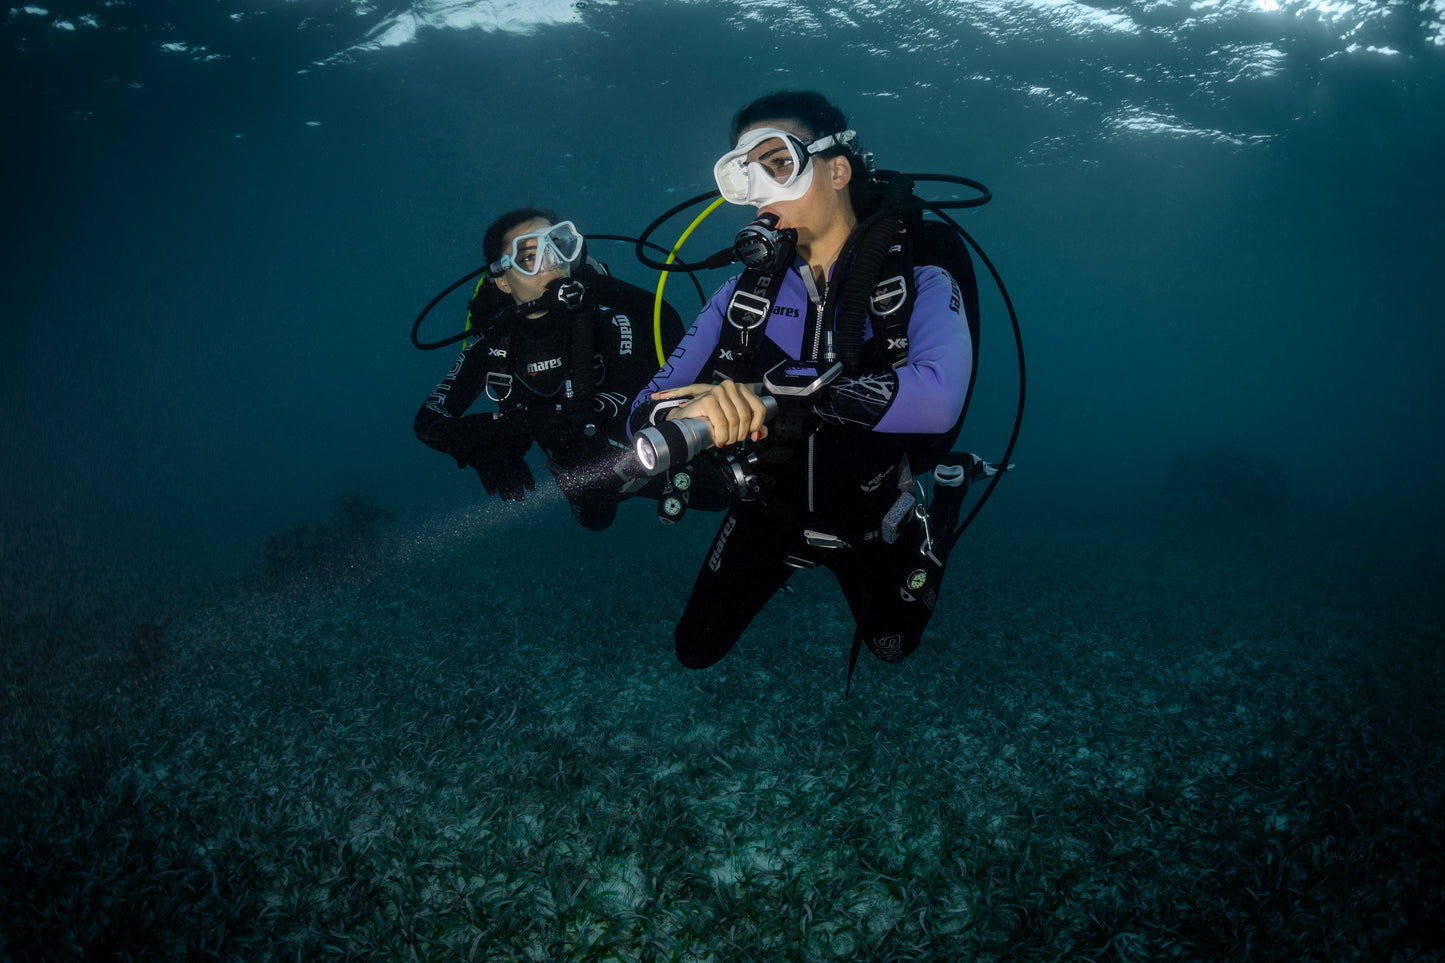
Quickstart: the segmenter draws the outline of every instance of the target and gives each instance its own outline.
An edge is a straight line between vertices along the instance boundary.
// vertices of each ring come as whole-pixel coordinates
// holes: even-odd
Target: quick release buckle
[[[808,529],[804,529],[803,536],[806,543],[813,548],[834,549],[847,547],[847,542],[839,536],[828,533]]]

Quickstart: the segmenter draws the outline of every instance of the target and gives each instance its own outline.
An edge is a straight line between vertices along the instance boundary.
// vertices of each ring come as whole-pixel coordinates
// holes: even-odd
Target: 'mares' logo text
[[[632,354],[633,342],[632,326],[629,318],[624,314],[618,314],[612,316],[612,324],[618,328],[620,341],[619,350],[620,355],[628,355]]]

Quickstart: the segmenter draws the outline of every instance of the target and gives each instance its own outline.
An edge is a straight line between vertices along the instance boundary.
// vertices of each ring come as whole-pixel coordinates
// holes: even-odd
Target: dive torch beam
[[[707,420],[691,417],[664,421],[638,431],[634,441],[634,447],[638,462],[645,473],[650,476],[661,474],[673,466],[687,465],[714,443]],[[766,409],[764,417],[765,423],[771,421],[777,413],[778,403],[774,397],[765,394],[759,397]]]

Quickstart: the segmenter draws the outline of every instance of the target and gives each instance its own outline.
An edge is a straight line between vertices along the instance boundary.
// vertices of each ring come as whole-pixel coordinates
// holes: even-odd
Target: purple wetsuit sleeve
[[[704,367],[718,343],[725,313],[737,278],[732,278],[719,289],[702,309],[693,325],[674,349],[664,365],[634,400],[629,421],[629,436],[647,425],[652,406],[651,397],[654,392],[669,388],[680,387],[706,380]]]
[[[958,419],[968,390],[972,365],[972,344],[959,290],[953,278],[942,268],[927,265],[915,268],[917,295],[908,326],[908,361],[896,370],[897,382],[896,397],[873,430],[892,433],[938,433],[948,431]]]

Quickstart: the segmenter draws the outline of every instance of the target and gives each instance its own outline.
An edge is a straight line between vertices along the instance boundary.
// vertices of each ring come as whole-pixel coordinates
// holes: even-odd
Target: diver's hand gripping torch
[[[635,437],[634,447],[638,462],[646,475],[655,476],[674,466],[687,465],[714,443],[706,420],[695,418],[680,418],[643,428]],[[778,411],[778,398],[804,399],[831,383],[842,371],[841,362],[817,363],[783,361],[765,374],[763,380],[764,394],[759,395],[765,407],[764,422],[772,422]]]
[[[704,419],[687,417],[662,422],[640,430],[634,440],[634,449],[639,463],[647,475],[654,476],[667,471],[670,467],[687,465],[714,443],[708,422]],[[777,400],[770,395],[761,395],[760,399],[765,407],[764,423],[770,422],[779,410]]]

